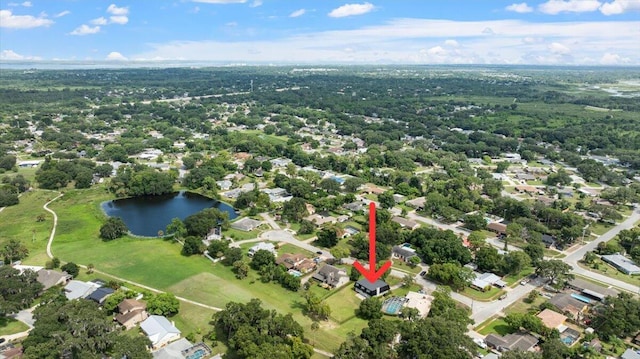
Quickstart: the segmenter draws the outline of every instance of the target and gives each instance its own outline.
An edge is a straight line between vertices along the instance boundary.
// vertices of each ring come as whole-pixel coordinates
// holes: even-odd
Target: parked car
[[[507,294],[503,294],[497,299],[502,300],[507,298]]]
[[[423,277],[428,273],[425,271],[421,271],[420,274],[421,277]]]
[[[483,339],[476,338],[472,340],[477,344],[477,345],[483,349],[485,349],[487,348],[487,344],[485,343]]]

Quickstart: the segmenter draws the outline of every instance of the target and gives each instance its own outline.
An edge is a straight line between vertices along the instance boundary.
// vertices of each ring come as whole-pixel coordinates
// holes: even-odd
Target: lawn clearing
[[[17,333],[23,332],[29,329],[27,325],[15,319],[7,317],[0,317],[0,336],[16,334]]]
[[[482,301],[490,301],[499,297],[504,291],[498,288],[492,286],[490,290],[483,292],[474,289],[469,287],[467,287],[460,293],[466,296],[475,300]]]
[[[511,333],[512,332],[510,328],[504,320],[503,318],[499,318],[492,320],[487,324],[483,323],[484,326],[480,329],[476,331],[483,335],[487,335],[492,333],[496,333],[503,336]]]
[[[7,207],[0,213],[0,245],[10,239],[18,239],[29,249],[29,256],[22,262],[32,265],[44,265],[48,259],[46,255],[46,246],[53,223],[53,216],[42,208],[45,203],[51,199],[56,197],[57,193],[53,191],[35,190],[23,194],[20,198],[20,204]],[[45,220],[37,223],[37,219],[41,214]]]
[[[353,291],[351,283],[349,283],[334,293],[324,301],[331,307],[331,318],[337,322],[342,323],[354,317],[356,309],[359,307],[361,300],[356,295],[355,291]]]

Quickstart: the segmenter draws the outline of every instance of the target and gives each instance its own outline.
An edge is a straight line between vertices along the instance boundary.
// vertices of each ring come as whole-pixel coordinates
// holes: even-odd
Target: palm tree
[[[311,325],[311,329],[314,334],[314,339],[313,337],[314,346],[316,343],[315,334],[319,328],[319,324],[318,322],[314,320]]]

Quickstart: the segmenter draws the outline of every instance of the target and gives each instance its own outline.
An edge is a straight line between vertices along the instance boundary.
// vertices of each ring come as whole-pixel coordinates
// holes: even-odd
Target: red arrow
[[[391,266],[391,262],[388,261],[382,265],[378,271],[376,271],[376,252],[375,248],[376,240],[376,220],[375,203],[370,201],[369,210],[369,268],[367,269],[357,261],[352,265],[370,282],[373,283]]]

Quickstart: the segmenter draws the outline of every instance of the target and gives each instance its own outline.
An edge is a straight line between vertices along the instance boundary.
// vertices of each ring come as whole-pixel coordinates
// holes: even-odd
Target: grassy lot
[[[582,263],[578,262],[578,265],[586,269],[597,272],[606,276],[612,278],[637,286],[640,286],[640,276],[634,276],[628,275],[618,271],[617,269],[597,258],[592,266],[588,266]]]
[[[222,231],[224,235],[232,238],[235,240],[242,240],[258,238],[257,237],[260,231],[259,229],[256,229],[252,231],[248,231],[248,232],[235,229],[231,228],[227,229],[229,230]]]
[[[482,292],[469,287],[467,287],[460,293],[466,296],[475,300],[482,301],[490,301],[497,298],[505,292],[498,288],[492,286],[491,289],[485,292]]]
[[[305,256],[309,258],[313,258],[317,256],[317,254],[311,252],[290,244],[285,244],[281,246],[277,249],[278,254],[289,253],[293,253],[291,254],[298,253],[302,254]]]
[[[502,318],[496,318],[494,319],[492,318],[478,326],[479,330],[476,331],[483,335],[487,335],[492,333],[496,333],[503,336],[512,333],[509,327],[506,323]]]
[[[40,190],[36,190],[23,194],[20,198],[20,204],[5,208],[0,214],[0,244],[10,239],[17,239],[22,241],[29,250],[29,256],[23,261],[25,264],[44,265],[48,258],[46,255],[46,246],[53,223],[53,219],[52,215],[45,211],[42,207],[47,201],[57,196],[56,192]],[[40,222],[35,221],[39,215],[43,215],[46,221]]]
[[[526,268],[516,274],[510,275],[505,276],[503,279],[507,284],[507,285],[511,286],[518,283],[521,279],[533,273],[534,272],[534,268]]]
[[[404,286],[401,287],[392,291],[391,295],[400,297],[404,297],[409,291],[417,292],[423,289],[420,285],[416,284],[412,284],[412,285],[408,287]]]
[[[9,335],[19,333],[28,330],[29,328],[27,325],[15,319],[6,317],[0,317],[0,336]]]
[[[397,269],[404,272],[407,272],[415,274],[419,274],[422,270],[422,268],[418,266],[413,267],[413,268],[408,265],[404,262],[400,260],[395,260],[393,263],[392,268]]]
[[[298,232],[300,228],[300,224],[298,223],[290,223],[289,226],[290,229],[296,232],[296,235],[297,238],[304,241],[315,236],[317,234],[314,232],[307,234],[298,234],[297,231]]]
[[[9,176],[7,177],[12,178],[19,174],[21,174],[24,178],[30,182],[32,186],[36,187],[35,179],[35,175],[38,168],[26,168],[18,167],[18,172],[8,171],[0,175],[2,177]],[[31,159],[24,159],[27,160],[33,160]],[[19,163],[22,160],[18,160]]]
[[[566,257],[566,255],[562,253],[552,249],[549,249],[545,248],[543,252],[544,252],[544,256],[551,257],[556,259],[560,259]]]
[[[361,300],[357,297],[355,292],[352,289],[352,285],[348,284],[338,290],[338,292],[332,293],[333,294],[324,300],[332,308],[331,318],[337,322],[342,323],[347,321],[355,316],[355,310],[359,307]]]
[[[539,306],[547,299],[539,295],[532,303],[525,303],[523,299],[517,301],[508,307],[504,312],[513,313],[528,313],[533,310],[538,313]]]
[[[613,225],[605,223],[599,222],[597,222],[592,225],[589,228],[590,231],[598,235],[602,235],[608,231],[613,227]]]

